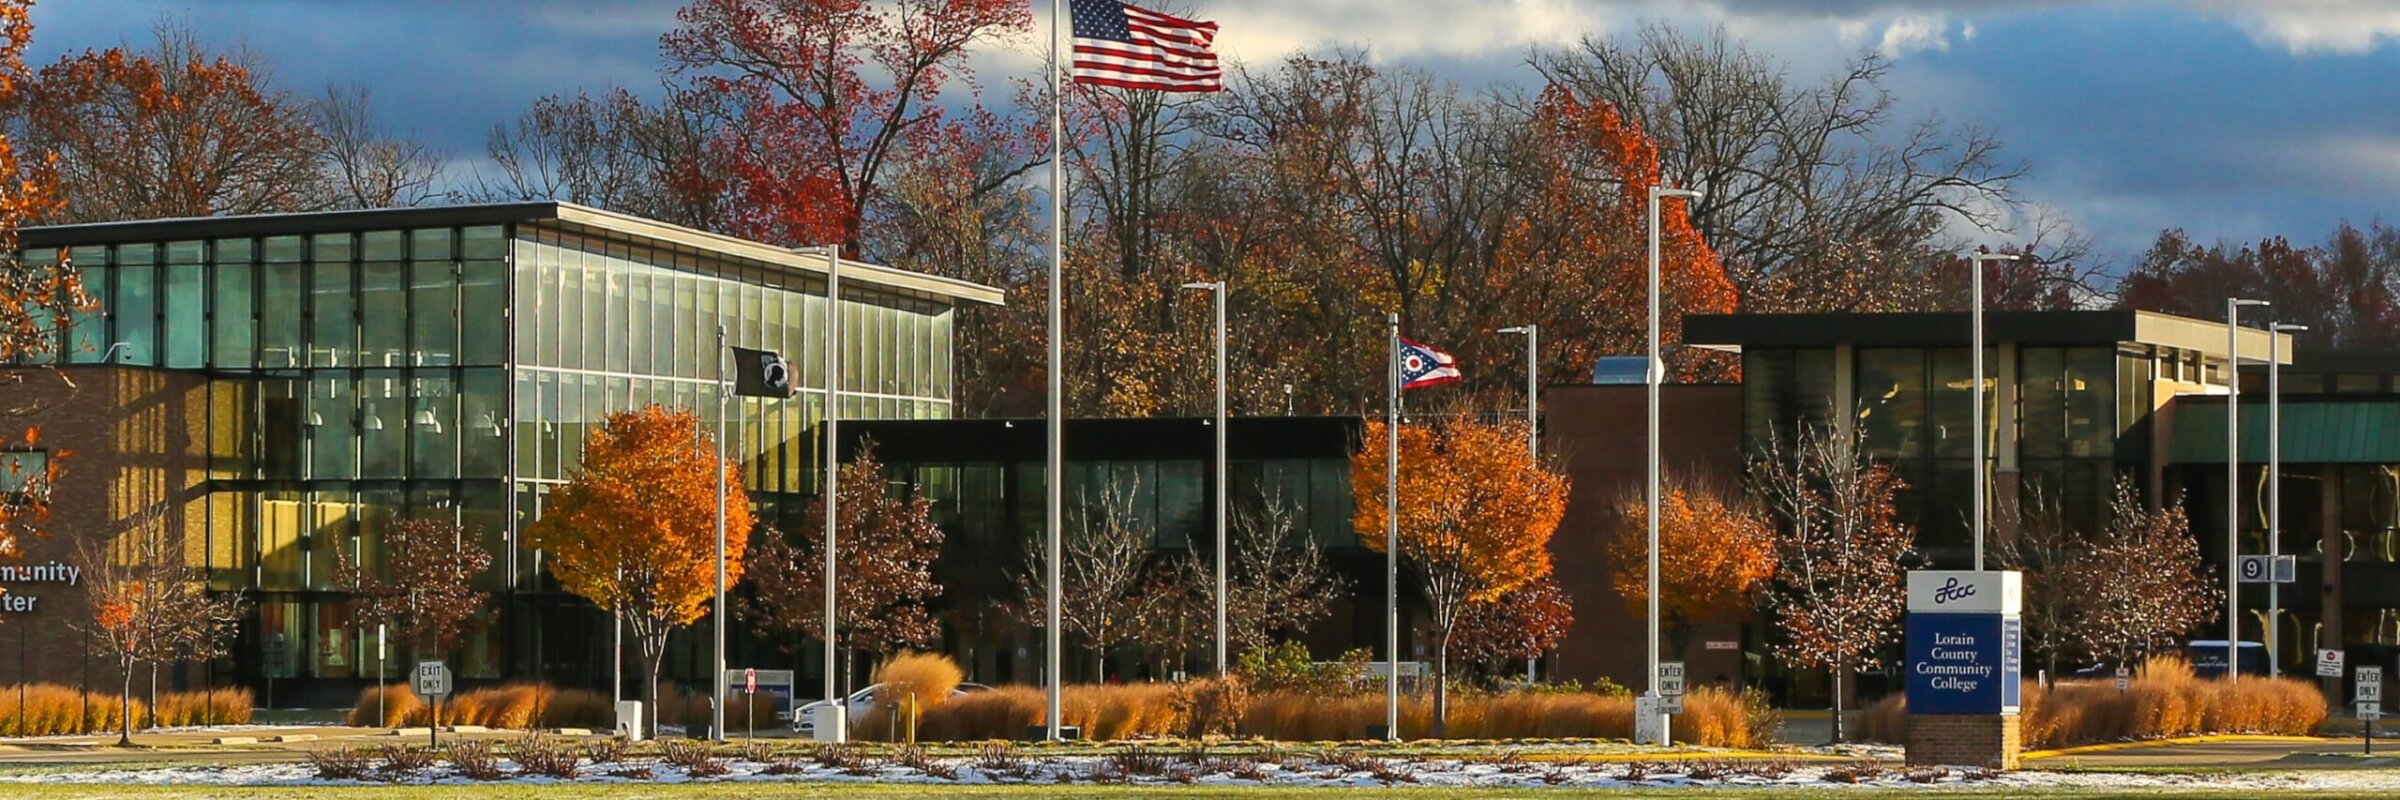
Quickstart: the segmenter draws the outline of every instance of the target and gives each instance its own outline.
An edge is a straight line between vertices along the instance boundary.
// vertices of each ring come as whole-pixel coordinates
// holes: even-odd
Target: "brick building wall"
[[[1552,677],[1590,682],[1603,676],[1638,691],[1644,686],[1643,609],[1628,607],[1614,588],[1603,550],[1613,536],[1644,534],[1640,529],[1628,530],[1617,511],[1618,499],[1643,490],[1646,473],[1646,387],[1639,385],[1579,385],[1546,387],[1542,450],[1559,461],[1572,482],[1565,517],[1550,546],[1556,578],[1572,599],[1575,619],[1553,662]],[[1741,386],[1676,384],[1661,387],[1661,467],[1668,472],[1692,470],[1735,487],[1741,478]],[[1707,650],[1706,641],[1740,641],[1740,625],[1725,623],[1696,626],[1683,653],[1664,652],[1661,660],[1686,660],[1689,685],[1710,685],[1720,676],[1736,681],[1743,674],[1741,650]]]
[[[20,540],[21,556],[9,564],[44,577],[39,580],[0,580],[0,586],[14,599],[0,615],[0,684],[36,682],[112,690],[118,677],[115,666],[92,654],[76,624],[89,616],[81,569],[71,582],[54,579],[64,566],[79,566],[79,542],[103,546],[145,520],[154,520],[179,538],[183,555],[196,565],[204,563],[207,441],[208,378],[200,373],[101,365],[77,365],[54,369],[10,369],[0,380],[10,414],[0,418],[7,441],[21,442],[24,427],[38,428],[37,449],[49,452],[62,472],[53,488],[52,514],[40,535]],[[204,672],[196,666],[161,674],[161,689],[196,683]]]

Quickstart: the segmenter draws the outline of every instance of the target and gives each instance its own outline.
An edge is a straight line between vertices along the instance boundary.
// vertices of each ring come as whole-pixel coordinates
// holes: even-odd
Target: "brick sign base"
[[[1911,715],[1905,760],[1911,765],[1983,767],[2005,770],[2019,769],[2022,744],[2021,717],[2012,715]]]

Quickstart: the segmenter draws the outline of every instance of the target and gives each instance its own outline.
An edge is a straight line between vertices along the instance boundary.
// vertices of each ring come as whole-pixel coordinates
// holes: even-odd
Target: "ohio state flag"
[[[1457,381],[1462,377],[1455,360],[1451,355],[1431,346],[1401,338],[1399,361],[1401,380],[1400,388],[1404,390],[1422,388]]]

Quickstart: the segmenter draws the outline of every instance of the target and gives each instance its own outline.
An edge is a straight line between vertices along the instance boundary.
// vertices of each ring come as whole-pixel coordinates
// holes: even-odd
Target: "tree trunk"
[[[641,643],[643,667],[645,671],[645,680],[643,685],[644,701],[648,714],[649,738],[654,741],[658,739],[661,722],[661,716],[659,675],[663,658],[664,634],[645,635]]]
[[[1446,736],[1447,688],[1447,653],[1451,638],[1451,629],[1446,626],[1437,633],[1436,677],[1431,725],[1431,736],[1438,739]],[[1391,678],[1396,681],[1398,672],[1396,658],[1391,671]]]
[[[150,666],[149,677],[148,705],[146,712],[148,723],[145,727],[146,730],[158,728],[158,682],[159,664],[154,661]]]
[[[1835,667],[1832,671],[1832,711],[1831,716],[1832,744],[1839,744],[1844,741],[1843,706],[1842,691],[1844,670],[1840,667]]]
[[[131,697],[134,663],[130,659],[121,661],[121,710],[119,746],[129,746],[132,721],[130,701]]]

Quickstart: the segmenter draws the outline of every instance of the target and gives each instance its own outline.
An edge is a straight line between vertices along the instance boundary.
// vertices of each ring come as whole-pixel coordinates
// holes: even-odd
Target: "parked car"
[[[877,683],[855,691],[846,700],[846,718],[856,720],[874,710],[876,693],[882,685]],[[803,736],[814,736],[812,717],[815,709],[826,706],[826,701],[821,699],[804,704],[794,711],[792,723],[794,731]],[[952,690],[949,696],[954,698],[973,692],[989,691],[991,687],[979,683],[963,682]]]

